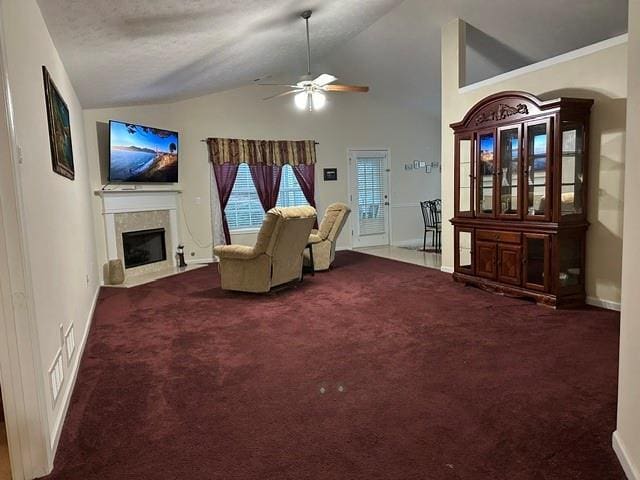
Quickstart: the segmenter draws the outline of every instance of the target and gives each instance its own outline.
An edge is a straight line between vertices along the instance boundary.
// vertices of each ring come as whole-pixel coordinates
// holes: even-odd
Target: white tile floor
[[[6,435],[5,424],[0,421],[0,480],[11,480],[10,466],[9,459],[9,455]]]
[[[421,251],[417,248],[406,248],[386,245],[386,246],[367,247],[354,249],[354,251],[399,261],[418,265],[439,270],[441,266],[441,254]]]

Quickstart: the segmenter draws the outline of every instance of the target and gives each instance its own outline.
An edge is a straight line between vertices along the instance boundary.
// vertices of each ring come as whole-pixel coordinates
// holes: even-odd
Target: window
[[[235,230],[257,228],[261,226],[264,216],[264,212],[256,191],[248,165],[244,163],[239,165],[236,179],[226,207],[225,212],[230,230]]]
[[[260,201],[247,164],[241,163],[238,169],[237,175],[225,212],[230,230],[255,229],[259,228],[262,224],[264,216],[264,211]],[[303,205],[308,205],[300,186],[290,165],[283,165],[279,194],[276,205],[280,207]]]
[[[279,207],[297,206],[304,205],[309,205],[303,193],[291,166],[287,164],[283,166],[279,193],[276,205]]]

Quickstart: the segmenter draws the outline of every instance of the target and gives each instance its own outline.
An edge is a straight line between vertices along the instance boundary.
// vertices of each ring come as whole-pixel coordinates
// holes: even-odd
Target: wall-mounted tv
[[[170,183],[178,182],[178,133],[171,131],[140,125],[111,120],[109,124],[110,137],[109,182],[159,182]]]

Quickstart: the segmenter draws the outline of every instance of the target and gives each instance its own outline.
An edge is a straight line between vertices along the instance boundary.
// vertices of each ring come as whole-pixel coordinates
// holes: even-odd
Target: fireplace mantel
[[[108,260],[118,259],[118,243],[115,218],[116,214],[125,213],[160,211],[168,211],[170,224],[170,243],[172,251],[180,244],[178,216],[181,190],[177,189],[156,189],[150,188],[126,189],[119,188],[108,190],[96,190],[95,194],[102,198],[102,211],[105,227],[107,254]],[[167,253],[175,267],[176,259],[173,251]]]

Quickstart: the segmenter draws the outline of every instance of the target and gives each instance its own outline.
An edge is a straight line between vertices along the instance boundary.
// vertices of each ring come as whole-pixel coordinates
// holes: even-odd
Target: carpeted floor
[[[334,270],[308,278],[296,288],[263,296],[222,292],[214,266],[131,289],[103,289],[55,462],[54,479],[218,479],[222,480],[295,479],[349,480],[364,479],[510,479],[624,479],[611,447],[611,434],[615,427],[619,321],[617,313],[591,308],[575,311],[557,311],[452,283],[449,276],[434,270],[351,252],[340,252]]]

